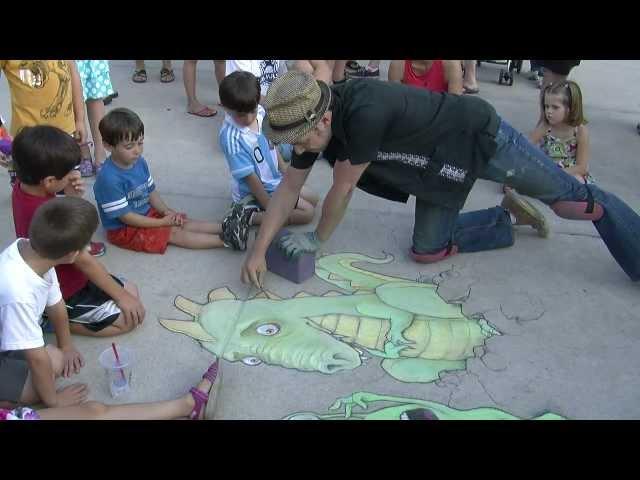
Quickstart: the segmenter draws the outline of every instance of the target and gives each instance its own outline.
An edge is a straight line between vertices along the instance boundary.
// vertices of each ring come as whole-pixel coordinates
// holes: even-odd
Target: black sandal
[[[110,104],[111,103],[113,99],[118,97],[118,93],[117,91],[112,94],[109,95],[103,99],[103,102],[105,106]]]
[[[145,69],[141,69],[139,70],[135,70],[133,75],[131,80],[135,83],[145,83],[147,80],[147,74]]]
[[[162,83],[169,83],[174,81],[175,79],[175,75],[172,69],[164,68],[162,68],[160,72],[160,79]]]

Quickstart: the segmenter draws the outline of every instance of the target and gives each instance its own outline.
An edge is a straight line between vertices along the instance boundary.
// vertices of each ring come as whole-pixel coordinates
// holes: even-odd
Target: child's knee
[[[315,207],[319,201],[319,196],[311,191],[305,189],[305,190],[302,195],[301,195],[303,199],[310,203],[313,207]]]
[[[126,322],[124,314],[121,313],[115,321],[111,324],[113,336],[119,335],[133,331],[137,325],[133,322]]]
[[[185,231],[185,230],[179,227],[171,227],[171,233],[169,239],[169,243],[173,243],[180,242],[184,239]]]
[[[57,377],[61,375],[63,368],[64,363],[64,359],[63,352],[58,348],[52,345],[46,345],[45,349],[51,361],[54,374]]]

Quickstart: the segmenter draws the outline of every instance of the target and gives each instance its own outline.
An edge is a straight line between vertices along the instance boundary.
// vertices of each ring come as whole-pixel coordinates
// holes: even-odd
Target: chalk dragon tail
[[[380,285],[391,282],[396,282],[405,280],[399,278],[376,273],[361,269],[352,265],[357,262],[364,262],[372,264],[386,264],[392,262],[394,258],[393,255],[388,254],[383,258],[376,258],[356,253],[340,253],[321,257],[316,260],[316,275],[324,280],[345,290],[352,292],[356,290],[374,290]]]

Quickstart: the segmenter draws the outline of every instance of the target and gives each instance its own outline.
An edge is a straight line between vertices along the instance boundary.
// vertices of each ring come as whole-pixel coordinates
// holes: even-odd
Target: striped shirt
[[[141,156],[130,169],[124,169],[116,165],[109,156],[105,162],[95,181],[93,188],[101,221],[105,229],[110,230],[122,228],[126,225],[118,218],[131,212],[142,215],[146,215],[150,209],[149,196],[155,189],[155,185],[150,173],[146,160]]]
[[[280,183],[282,175],[278,169],[277,155],[275,148],[271,147],[266,137],[261,133],[256,133],[248,127],[239,126],[230,115],[226,115],[223,125],[219,133],[219,143],[224,154],[231,173],[231,189],[233,201],[238,201],[251,192],[245,178],[253,173],[258,177],[268,194],[272,194]],[[258,123],[260,130],[265,113],[263,106],[258,106]]]

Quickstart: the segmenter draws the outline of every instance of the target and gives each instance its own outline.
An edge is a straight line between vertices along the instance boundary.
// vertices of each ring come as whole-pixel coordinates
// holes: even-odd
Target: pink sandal
[[[189,391],[193,398],[195,403],[194,407],[189,415],[189,420],[197,420],[199,417],[203,407],[205,407],[209,399],[209,394],[200,390],[193,386]],[[217,358],[210,366],[202,377],[202,378],[211,381],[212,389],[218,374],[219,361]]]

